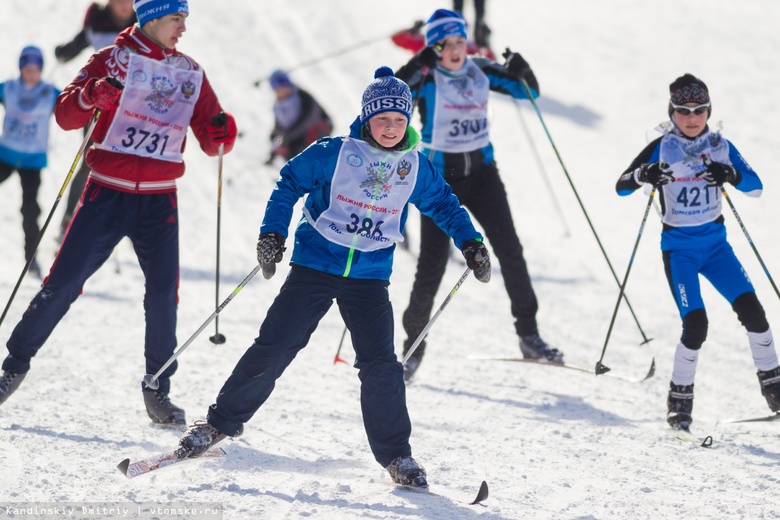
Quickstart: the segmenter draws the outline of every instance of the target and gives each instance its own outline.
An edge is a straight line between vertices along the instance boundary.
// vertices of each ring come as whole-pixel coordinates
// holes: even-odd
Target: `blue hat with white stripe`
[[[466,22],[460,13],[444,9],[437,9],[428,20],[425,26],[425,41],[426,45],[432,45],[450,36],[460,36],[467,38]]]
[[[187,0],[134,0],[133,5],[135,11],[138,19],[139,25],[142,26],[146,23],[153,20],[170,14],[181,13],[189,14],[188,5]]]

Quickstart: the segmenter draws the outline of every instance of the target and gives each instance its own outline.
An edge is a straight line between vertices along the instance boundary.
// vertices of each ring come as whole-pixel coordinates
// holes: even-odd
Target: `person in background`
[[[25,260],[30,265],[28,273],[41,278],[40,266],[34,257],[40,232],[38,220],[41,211],[37,201],[37,197],[41,181],[41,170],[47,166],[47,153],[49,145],[49,123],[53,112],[56,99],[60,92],[54,85],[41,80],[44,61],[42,51],[36,46],[28,46],[23,49],[19,58],[20,77],[8,80],[0,84],[0,102],[5,106],[5,115],[2,134],[0,138],[0,184],[9,178],[15,170],[19,175],[22,189],[22,205],[21,210],[25,244],[24,248]]]
[[[58,62],[66,63],[77,57],[81,52],[89,47],[96,51],[112,45],[120,32],[132,26],[138,21],[133,6],[133,0],[108,0],[107,4],[92,3],[87,10],[81,30],[68,42],[55,47],[54,54]],[[61,240],[71,220],[86,183],[90,171],[84,160],[71,180],[65,210],[60,225],[60,233],[58,239]]]
[[[527,99],[528,95],[521,81],[526,81],[533,96],[538,96],[539,86],[534,74],[525,60],[518,53],[508,53],[506,65],[495,63],[485,58],[469,57],[466,52],[466,23],[458,12],[440,9],[433,13],[425,27],[426,47],[396,72],[397,76],[408,83],[417,102],[422,128],[422,149],[452,188],[460,203],[468,209],[482,227],[502,268],[503,279],[510,301],[521,352],[524,357],[559,363],[563,360],[562,352],[550,347],[540,336],[536,319],[538,304],[523,255],[523,250],[515,229],[505,189],[498,172],[490,137],[488,103],[490,91],[507,94],[519,99]],[[403,326],[407,335],[403,348],[406,354],[429,320],[434,300],[447,265],[448,245],[446,236],[426,217],[421,216],[420,250],[415,278],[409,304],[403,315]],[[407,361],[404,371],[407,381],[411,380],[425,352],[424,340]]]
[[[275,94],[275,101],[273,107],[275,125],[270,136],[272,151],[266,164],[270,165],[276,156],[282,157],[286,161],[290,160],[304,150],[308,145],[321,138],[330,135],[333,129],[332,123],[327,113],[312,95],[292,82],[287,73],[281,70],[275,70],[268,80]]]
[[[485,21],[485,6],[486,0],[474,0],[475,19],[474,28],[474,40],[477,46],[482,47],[490,48],[490,37],[491,31]],[[459,13],[463,14],[464,0],[453,0],[453,10]]]
[[[749,279],[727,240],[722,207],[722,188],[726,182],[752,198],[760,196],[763,188],[759,177],[743,158],[735,146],[707,124],[713,108],[706,83],[690,74],[685,74],[671,83],[668,110],[670,121],[659,127],[663,135],[649,143],[617,181],[616,192],[625,197],[646,184],[658,189],[662,212],[661,249],[667,280],[682,320],[682,335],[676,347],[667,405],[667,422],[672,428],[688,430],[692,421],[695,375],[699,354],[708,332],[708,320],[701,293],[699,274],[707,279],[729,303],[746,331],[762,394],[773,412],[780,412],[780,368],[772,333],[763,308]]]
[[[168,360],[175,350],[179,275],[179,222],[175,181],[185,173],[182,155],[189,128],[206,155],[217,156],[222,143],[225,154],[232,149],[238,133],[234,118],[223,111],[202,68],[191,58],[175,49],[184,32],[189,11],[187,0],[134,0],[140,24],[121,32],[113,45],[95,53],[57,99],[54,113],[58,123],[65,131],[83,128],[100,112],[93,134],[94,145],[88,150],[86,160],[91,171],[83,197],[64,238],[51,271],[7,341],[8,355],[3,362],[0,380],[0,405],[16,391],[30,369],[31,361],[79,295],[86,280],[100,268],[123,237],[130,237],[145,279],[145,374],[155,374]],[[141,388],[147,413],[155,424],[186,427],[185,412],[170,401],[170,378],[178,366],[175,361],[159,376],[159,389]]]
[[[362,114],[351,124],[349,136],[326,138],[307,148],[284,166],[266,208],[257,246],[258,261],[266,278],[271,278],[282,259],[293,209],[300,198],[305,196],[303,216],[297,225],[289,273],[260,328],[258,337],[244,354],[207,412],[207,421],[196,423],[179,440],[178,458],[196,457],[226,437],[235,437],[270,396],[279,377],[306,344],[335,299],[352,338],[361,386],[361,403],[364,426],[375,460],[387,470],[396,484],[427,488],[426,471],[413,459],[410,444],[411,425],[407,409],[402,368],[394,352],[393,313],[388,291],[396,242],[400,241],[410,202],[454,239],[479,281],[488,282],[491,271],[489,255],[469,217],[430,162],[416,148],[420,136],[409,124],[412,106],[411,90],[386,67],[380,67],[362,95]]]

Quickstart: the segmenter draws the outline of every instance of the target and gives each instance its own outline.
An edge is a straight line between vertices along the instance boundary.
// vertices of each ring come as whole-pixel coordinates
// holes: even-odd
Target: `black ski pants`
[[[479,224],[490,243],[491,255],[500,263],[502,276],[511,304],[511,313],[515,320],[516,333],[520,336],[538,333],[536,318],[538,303],[532,287],[523,253],[523,249],[515,229],[505,189],[498,172],[495,162],[488,165],[472,168],[467,176],[444,175],[462,206],[468,209]],[[450,238],[424,214],[421,218],[420,250],[415,278],[409,304],[403,315],[403,326],[408,338],[404,341],[404,353],[408,350],[430,319],[435,297],[448,263]],[[416,355],[423,355],[425,342],[417,346]]]
[[[40,231],[38,224],[38,218],[41,212],[40,208],[37,202],[37,197],[41,181],[40,170],[19,168],[13,167],[3,162],[0,162],[0,184],[12,175],[14,171],[18,171],[22,189],[22,204],[21,208],[22,218],[22,223],[25,239],[25,261],[29,262],[35,252],[35,249]]]

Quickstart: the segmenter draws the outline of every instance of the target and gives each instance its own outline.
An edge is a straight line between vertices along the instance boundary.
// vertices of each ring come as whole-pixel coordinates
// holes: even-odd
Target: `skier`
[[[342,316],[351,333],[361,385],[361,403],[365,429],[374,458],[386,469],[397,484],[427,487],[425,470],[413,460],[409,440],[411,427],[406,405],[402,368],[395,355],[393,345],[393,315],[388,293],[395,243],[400,240],[410,201],[431,218],[458,244],[478,280],[486,283],[490,277],[490,256],[465,211],[426,157],[415,149],[420,137],[409,123],[412,101],[409,86],[394,77],[389,67],[380,67],[362,95],[362,111],[345,136],[321,139],[286,164],[267,205],[257,247],[258,260],[267,279],[275,273],[275,264],[282,261],[284,246],[294,206],[302,196],[306,196],[302,218],[297,225],[290,272],[269,311],[252,346],[244,354],[209,409],[206,421],[197,422],[180,438],[179,458],[198,456],[223,438],[239,436],[245,424],[269,397],[277,380],[299,351],[305,347],[320,320],[336,298]]]
[[[223,111],[200,65],[174,48],[184,32],[188,8],[186,0],[134,0],[140,25],[121,32],[114,45],[95,53],[74,80],[57,99],[55,114],[58,123],[65,131],[84,127],[101,110],[92,138],[95,143],[86,156],[91,171],[82,202],[76,212],[51,271],[7,342],[9,354],[4,361],[0,389],[0,404],[17,389],[30,368],[30,361],[81,292],[84,283],[103,263],[125,235],[131,239],[146,280],[144,302],[146,321],[145,352],[147,373],[155,373],[171,356],[176,344],[176,322],[179,269],[176,179],[184,174],[182,155],[188,126],[206,154],[214,157],[223,143],[225,152],[231,151],[238,131],[231,115],[215,117]],[[175,362],[161,376],[157,392],[144,387],[143,396],[148,415],[154,423],[186,426],[183,410],[170,402],[170,377],[176,370]],[[211,121],[223,119],[221,126]]]
[[[772,411],[780,411],[780,368],[772,334],[765,313],[745,272],[727,240],[722,209],[721,188],[727,182],[750,197],[760,197],[763,184],[731,142],[721,136],[719,130],[712,131],[707,124],[712,110],[708,88],[703,81],[690,74],[685,74],[670,84],[669,121],[658,128],[664,134],[652,141],[634,160],[615,185],[620,196],[629,195],[645,183],[659,189],[663,218],[661,246],[667,279],[682,320],[682,336],[676,348],[668,398],[667,422],[673,428],[687,430],[692,422],[694,376],[701,347],[707,337],[708,321],[700,289],[699,275],[704,276],[727,299],[746,330],[762,393]]]
[[[58,62],[66,63],[72,60],[88,47],[92,47],[96,51],[113,44],[119,33],[135,24],[137,20],[133,7],[133,0],[108,0],[107,4],[103,5],[92,3],[87,10],[82,28],[71,41],[55,47],[54,54]],[[66,208],[60,226],[59,241],[64,235],[67,227],[71,220],[86,183],[90,171],[84,160],[72,179],[66,203]]]
[[[506,67],[486,59],[466,57],[466,25],[460,13],[439,9],[428,20],[425,30],[426,47],[396,72],[397,76],[408,82],[416,99],[422,126],[422,146],[425,153],[452,188],[454,193],[482,226],[500,264],[515,321],[515,329],[520,338],[520,349],[524,357],[559,363],[563,361],[563,353],[551,347],[540,337],[536,320],[538,305],[531,283],[520,242],[514,227],[505,189],[498,172],[489,135],[488,100],[491,90],[522,99],[528,99],[521,78],[526,81],[535,97],[540,89],[534,74],[525,60],[517,53],[508,53]],[[446,268],[448,257],[447,239],[427,217],[421,216],[420,253],[409,305],[403,315],[403,326],[407,335],[403,349],[406,354],[429,320],[435,296]],[[407,361],[405,368],[406,381],[411,380],[425,352],[424,340]]]
[[[54,85],[41,80],[44,59],[41,50],[34,46],[28,46],[23,49],[19,58],[20,77],[0,83],[0,101],[5,107],[5,115],[2,134],[0,138],[0,183],[4,182],[15,171],[19,173],[22,189],[22,207],[23,229],[25,237],[25,261],[30,264],[29,273],[41,279],[41,272],[38,262],[33,258],[40,231],[37,220],[40,214],[40,208],[37,202],[37,196],[41,181],[40,171],[47,166],[47,158],[49,127],[49,121],[53,112],[55,101],[60,92]]]
[[[329,135],[333,129],[332,123],[328,115],[312,95],[292,82],[287,73],[281,70],[275,70],[269,78],[269,83],[274,91],[276,98],[273,108],[275,124],[270,136],[272,147],[271,155],[266,163],[269,166],[277,155],[283,158],[287,161],[300,153],[310,144],[318,139]]]

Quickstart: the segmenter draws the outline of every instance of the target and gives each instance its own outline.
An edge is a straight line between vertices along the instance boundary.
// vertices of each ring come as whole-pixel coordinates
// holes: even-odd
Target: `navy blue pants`
[[[361,403],[364,425],[370,446],[376,460],[385,468],[395,457],[412,455],[409,441],[411,426],[407,410],[402,366],[397,359],[393,347],[394,325],[387,281],[345,278],[294,265],[278,295],[271,306],[254,342],[239,361],[208,412],[208,422],[226,435],[235,435],[269,397],[278,379],[300,350],[305,347],[321,319],[336,299],[342,317],[349,330],[356,355],[355,363],[361,383]]]
[[[38,218],[41,212],[40,208],[37,202],[37,197],[41,181],[40,170],[17,168],[13,167],[0,161],[0,183],[4,182],[14,171],[18,171],[20,178],[22,190],[22,204],[21,208],[22,222],[25,240],[25,262],[29,262],[34,255],[40,231],[38,224]]]
[[[26,373],[30,367],[30,362],[81,292],[84,283],[108,258],[119,241],[126,236],[130,238],[145,278],[144,308],[146,317],[145,351],[146,373],[155,373],[171,357],[176,345],[175,334],[179,276],[178,217],[175,193],[144,195],[125,193],[88,182],[82,204],[78,208],[49,274],[7,342],[9,353],[1,368],[17,373]],[[167,387],[167,379],[176,369],[175,362],[161,376],[161,383]]]

